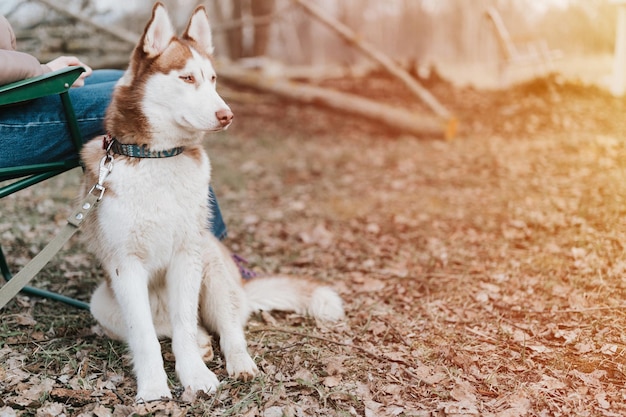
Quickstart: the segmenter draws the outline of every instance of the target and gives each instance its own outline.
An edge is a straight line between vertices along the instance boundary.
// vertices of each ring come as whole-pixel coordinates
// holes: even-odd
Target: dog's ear
[[[214,49],[213,45],[210,25],[208,16],[204,6],[201,5],[196,8],[190,19],[186,29],[183,35],[183,39],[194,41],[202,50],[212,56]]]
[[[161,54],[167,47],[172,39],[175,35],[174,29],[166,9],[162,3],[158,2],[153,6],[152,17],[145,30],[142,40],[143,50],[149,58],[153,58]]]

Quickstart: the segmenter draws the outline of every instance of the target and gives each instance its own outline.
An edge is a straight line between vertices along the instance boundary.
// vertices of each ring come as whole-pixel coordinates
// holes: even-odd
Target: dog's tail
[[[343,303],[339,295],[329,287],[320,285],[314,281],[302,278],[287,276],[261,276],[244,281],[244,288],[250,312],[266,311],[273,310],[290,311],[311,316],[324,321],[338,321],[344,317]]]

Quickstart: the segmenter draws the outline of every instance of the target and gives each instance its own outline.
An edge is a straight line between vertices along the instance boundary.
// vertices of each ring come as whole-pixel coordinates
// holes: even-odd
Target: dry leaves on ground
[[[378,416],[614,416],[626,414],[625,361],[625,225],[626,177],[623,102],[592,88],[565,83],[553,76],[498,93],[455,89],[437,80],[429,87],[460,115],[466,130],[456,141],[447,142],[396,135],[364,121],[260,97],[254,102],[230,102],[238,118],[231,131],[206,142],[214,164],[215,189],[229,227],[228,245],[248,259],[256,270],[310,275],[338,289],[346,303],[347,321],[330,327],[293,314],[268,313],[252,317],[247,329],[250,349],[263,374],[248,384],[227,379],[219,354],[209,365],[225,383],[215,396],[192,396],[177,386],[169,342],[162,345],[178,401],[140,405],[133,404],[134,384],[125,347],[103,337],[88,313],[20,295],[0,317],[0,415],[107,415]],[[64,220],[78,178],[67,176],[3,200],[0,234],[12,265],[22,266]],[[75,241],[36,279],[39,284],[87,299],[101,272],[79,242]],[[392,81],[380,79],[390,98],[404,104],[410,101]]]

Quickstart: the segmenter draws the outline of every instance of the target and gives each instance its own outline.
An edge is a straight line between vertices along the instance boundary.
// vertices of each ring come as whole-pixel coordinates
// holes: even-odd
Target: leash
[[[67,218],[67,223],[54,239],[21,270],[6,283],[0,290],[0,310],[30,282],[76,232],[89,213],[103,197],[105,190],[103,184],[113,167],[113,153],[134,158],[169,158],[184,153],[185,147],[179,147],[158,151],[151,150],[146,145],[122,144],[109,134],[103,136],[103,148],[107,154],[101,159],[98,182],[91,189],[78,208]]]
[[[79,207],[67,218],[67,223],[54,239],[47,244],[32,260],[6,283],[0,290],[0,310],[33,279],[64,245],[78,230],[80,226],[102,198],[106,189],[103,184],[106,178],[112,170],[113,166],[113,157],[107,153],[100,161],[99,178],[97,183],[92,187],[87,195],[82,201]]]

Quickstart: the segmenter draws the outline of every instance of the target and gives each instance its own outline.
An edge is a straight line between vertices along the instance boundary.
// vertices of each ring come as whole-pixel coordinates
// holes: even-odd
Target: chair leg
[[[0,245],[0,271],[2,274],[3,278],[7,281],[11,279],[12,275],[9,268],[5,257],[2,250],[2,248]]]
[[[53,300],[62,302],[71,306],[82,309],[88,310],[90,309],[89,304],[66,296],[56,293],[49,291],[26,286],[22,290],[22,292],[32,295]]]

